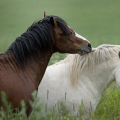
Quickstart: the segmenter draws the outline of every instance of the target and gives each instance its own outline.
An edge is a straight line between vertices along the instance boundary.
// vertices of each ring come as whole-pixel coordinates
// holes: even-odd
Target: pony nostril
[[[88,42],[88,47],[91,48],[91,44],[89,43]]]

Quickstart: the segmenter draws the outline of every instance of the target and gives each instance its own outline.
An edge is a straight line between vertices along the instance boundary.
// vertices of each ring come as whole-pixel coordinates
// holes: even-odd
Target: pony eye
[[[69,35],[72,35],[72,33],[71,31]]]

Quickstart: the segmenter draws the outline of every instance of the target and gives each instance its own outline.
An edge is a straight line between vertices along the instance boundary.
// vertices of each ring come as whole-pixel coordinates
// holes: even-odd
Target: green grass
[[[111,85],[103,95],[98,105],[94,115],[92,116],[86,117],[84,116],[84,112],[83,110],[84,106],[82,103],[79,108],[80,108],[79,112],[77,116],[70,115],[66,110],[66,108],[64,104],[60,102],[54,107],[53,112],[47,113],[46,116],[43,116],[42,111],[42,103],[37,99],[36,98],[36,92],[35,92],[31,95],[33,95],[34,102],[29,101],[31,105],[34,110],[34,112],[29,116],[28,120],[63,120],[119,120],[120,118],[120,107],[119,109],[120,103],[120,88],[117,87],[113,85]],[[7,99],[6,95],[2,92],[2,100],[5,106],[6,110],[6,111],[2,108],[0,111],[0,120],[27,120],[27,117],[25,113],[26,109],[24,101],[21,102],[22,109],[20,110],[22,111],[17,111],[17,113],[12,113],[12,108],[7,101]],[[33,106],[36,104],[34,103],[37,103],[37,107]],[[62,109],[59,109],[60,108]]]
[[[12,0],[0,0],[0,53],[5,52],[12,42],[26,30],[35,20],[38,20],[43,18],[43,13],[45,10],[48,15],[55,15],[60,17],[64,19],[68,24],[71,28],[81,35],[88,39],[91,43],[93,47],[97,47],[98,45],[105,44],[115,44],[119,45],[120,43],[120,1],[118,0],[64,0]],[[118,87],[112,88],[113,84],[111,87],[109,87],[102,97],[97,108],[93,117],[92,120],[107,120],[105,119],[111,120],[115,119],[118,120],[120,116],[120,110],[119,108],[120,104],[119,99],[120,101],[120,91]],[[50,65],[66,57],[66,54],[62,55],[58,53],[55,53],[52,57],[49,63],[49,65]],[[73,116],[67,114],[66,118],[60,118],[63,120],[67,120],[67,118],[72,119]],[[43,119],[47,119],[47,116],[46,118]]]
[[[119,120],[120,118],[120,88],[118,87],[116,87],[115,82],[114,84],[110,86],[107,90],[102,96],[102,98],[101,98],[99,103],[96,109],[95,114],[92,119],[95,120],[93,119],[101,120],[99,119],[104,120]]]

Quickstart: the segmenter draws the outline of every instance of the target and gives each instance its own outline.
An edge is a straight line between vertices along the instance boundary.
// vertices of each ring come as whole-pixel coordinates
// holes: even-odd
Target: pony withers
[[[97,106],[102,95],[113,81],[114,81],[114,79],[120,88],[120,59],[118,55],[118,54],[120,50],[120,45],[102,45],[95,48],[93,48],[92,52],[83,56],[77,55],[78,54],[73,55],[69,55],[63,60],[55,64],[48,67],[47,68],[44,76],[40,85],[38,89],[38,96],[42,102],[43,106],[43,113],[46,113],[46,104],[47,106],[47,111],[50,112],[53,110],[53,106],[57,108],[58,100],[60,103],[60,101],[64,103],[68,112],[74,115],[78,115],[79,113],[79,106],[82,102],[84,105],[84,112],[85,116],[89,116],[89,112],[93,114]]]
[[[91,52],[91,46],[89,42],[84,38],[78,35],[69,27],[68,26],[65,21],[58,17],[54,16],[47,16],[45,12],[44,14],[44,18],[41,20],[37,22],[33,23],[33,25],[27,29],[28,30],[24,33],[13,42],[10,46],[6,52],[0,55],[0,91],[4,91],[7,95],[7,100],[12,104],[13,108],[17,108],[20,109],[20,101],[24,99],[27,109],[26,113],[29,115],[31,111],[31,107],[28,100],[32,100],[32,98],[31,94],[34,90],[38,90],[38,87],[44,74],[46,68],[51,57],[53,53],[57,52],[64,53],[77,53],[81,55]],[[3,106],[2,102],[0,96],[0,106]]]

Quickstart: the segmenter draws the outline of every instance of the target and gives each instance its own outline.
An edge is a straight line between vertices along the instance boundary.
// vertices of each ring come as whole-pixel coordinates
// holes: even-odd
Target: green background
[[[49,15],[55,15],[60,17],[66,21],[70,27],[78,33],[86,38],[91,42],[92,46],[92,47],[96,47],[101,44],[120,44],[120,39],[119,41],[120,35],[120,0],[0,0],[0,52],[5,52],[6,50],[14,40],[24,32],[26,31],[26,30],[34,21],[42,19],[44,15],[43,16],[44,11]],[[59,61],[59,59],[62,59],[66,56],[64,55],[57,56],[60,54],[54,54],[49,64],[53,64],[55,62]]]

